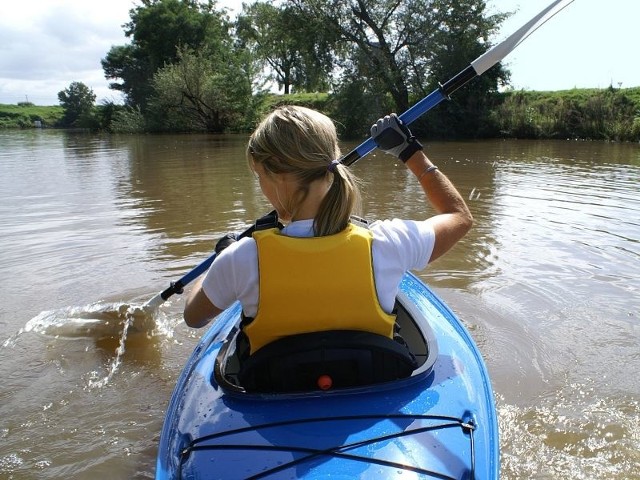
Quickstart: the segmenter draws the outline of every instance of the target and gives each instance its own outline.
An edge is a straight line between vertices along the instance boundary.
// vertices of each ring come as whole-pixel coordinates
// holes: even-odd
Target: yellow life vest
[[[395,316],[385,312],[380,305],[376,292],[372,261],[372,233],[365,228],[350,224],[347,228],[338,234],[320,237],[301,238],[282,235],[277,228],[254,232],[253,237],[257,242],[259,275],[259,299],[256,317],[243,329],[249,340],[251,355],[265,345],[280,338],[297,334],[333,330],[355,330],[371,332],[393,338]]]

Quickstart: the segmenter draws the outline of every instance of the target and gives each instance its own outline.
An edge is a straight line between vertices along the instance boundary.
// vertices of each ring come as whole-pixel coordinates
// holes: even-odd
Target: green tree
[[[59,92],[58,97],[60,104],[64,108],[64,113],[61,122],[63,126],[72,126],[90,128],[94,126],[95,120],[93,116],[94,103],[96,99],[96,96],[91,89],[81,82],[72,82],[66,89]]]
[[[130,10],[130,22],[125,24],[125,35],[132,40],[129,45],[113,46],[102,61],[105,78],[116,80],[109,86],[124,93],[129,105],[145,107],[146,103],[152,92],[151,81],[155,73],[166,65],[175,63],[178,59],[178,50],[181,46],[197,49],[210,43],[212,38],[229,35],[230,22],[224,10],[216,11],[216,1],[201,3],[195,0],[141,0],[142,4]]]
[[[143,105],[150,92],[149,83],[149,62],[145,58],[144,52],[132,45],[122,45],[120,46],[114,46],[110,49],[105,58],[101,60],[102,65],[106,79],[119,80],[110,83],[109,88],[123,93],[127,104],[131,106],[139,105]]]
[[[390,93],[398,111],[405,111],[409,105],[409,69],[410,50],[416,50],[427,45],[433,29],[432,24],[428,21],[428,13],[411,14],[411,12],[428,12],[428,0],[413,0],[401,2],[394,0],[289,0],[300,10],[323,20],[326,29],[335,32],[348,47],[343,50],[347,54],[343,59],[342,67],[352,75],[357,75],[366,80],[371,90],[376,93]]]
[[[369,131],[369,127],[374,119],[382,112],[388,112],[392,110],[386,96],[374,95],[369,88],[366,81],[356,75],[350,78],[345,77],[345,81],[341,82],[332,93],[330,105],[331,109],[330,115],[335,121],[341,137],[362,139]]]
[[[414,73],[415,82],[420,98],[439,86],[438,82],[444,82],[468,66],[470,62],[489,50],[491,37],[508,14],[487,15],[486,2],[475,0],[432,0],[433,20],[437,28],[431,39],[431,58],[428,65],[428,77],[420,78],[421,69],[416,69]],[[455,93],[450,101],[442,104],[421,122],[431,136],[449,138],[458,136],[469,137],[483,136],[489,133],[489,129],[487,119],[495,103],[498,87],[507,83],[509,78],[509,72],[501,65],[496,65]]]
[[[238,18],[236,24],[236,33],[243,45],[247,47],[255,58],[270,71],[268,78],[276,81],[279,87],[287,94],[297,91],[311,92],[316,91],[326,91],[329,87],[329,82],[333,68],[333,50],[336,39],[315,16],[306,11],[286,6],[275,6],[270,3],[259,1],[249,5],[244,4],[242,13]]]
[[[202,130],[210,132],[222,132],[239,124],[251,101],[251,80],[243,57],[235,55],[228,49],[211,50],[203,49],[197,52],[184,48],[179,50],[177,63],[165,66],[156,73],[152,84],[155,92],[151,102],[150,108],[159,127],[175,130]]]
[[[393,101],[393,109],[398,112],[406,111],[412,100],[420,99],[431,86],[457,73],[458,60],[465,58],[466,64],[491,47],[488,39],[504,19],[504,15],[487,15],[485,0],[287,0],[301,10],[322,20],[326,29],[338,33],[343,44],[341,67],[345,73],[345,81],[356,77],[362,79],[372,95],[389,95]],[[484,96],[497,89],[497,78],[489,75],[476,94]]]

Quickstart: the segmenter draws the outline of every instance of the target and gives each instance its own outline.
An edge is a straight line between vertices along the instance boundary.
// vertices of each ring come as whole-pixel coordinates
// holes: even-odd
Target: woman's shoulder
[[[373,222],[370,227],[374,237],[374,251],[378,251],[384,257],[393,258],[397,260],[404,270],[421,269],[425,267],[431,255],[435,242],[435,234],[430,223],[425,221],[396,219],[384,220]]]
[[[429,222],[423,221],[409,220],[394,218],[393,219],[377,220],[369,224],[369,228],[374,234],[387,235],[406,235],[431,236],[433,233],[433,229]]]
[[[373,239],[390,241],[397,244],[405,244],[408,242],[417,242],[432,241],[434,236],[433,228],[430,223],[423,220],[406,220],[398,218],[383,220],[376,220],[369,225],[369,229],[373,232]]]

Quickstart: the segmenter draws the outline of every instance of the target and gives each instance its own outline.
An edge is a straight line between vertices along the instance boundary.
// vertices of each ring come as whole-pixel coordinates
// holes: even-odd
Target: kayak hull
[[[421,368],[411,377],[384,383],[335,391],[283,394],[248,394],[224,388],[216,374],[216,358],[238,324],[241,311],[237,304],[219,316],[202,338],[180,376],[168,407],[161,435],[156,470],[156,479],[337,478],[371,478],[457,478],[498,479],[499,451],[497,417],[490,381],[483,359],[468,332],[451,310],[425,285],[412,274],[407,274],[401,285],[401,293],[409,307],[426,318],[437,346],[427,368]]]

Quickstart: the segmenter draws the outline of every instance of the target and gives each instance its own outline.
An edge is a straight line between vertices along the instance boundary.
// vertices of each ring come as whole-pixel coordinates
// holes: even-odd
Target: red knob
[[[318,387],[322,390],[327,390],[331,388],[333,383],[332,378],[328,375],[320,375],[322,376],[318,377],[317,382]]]

